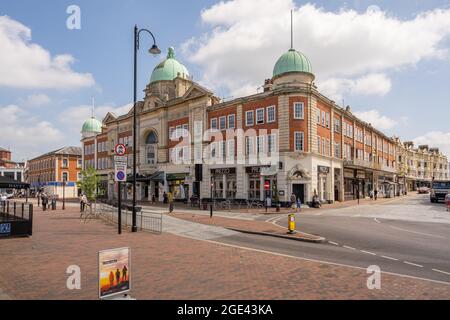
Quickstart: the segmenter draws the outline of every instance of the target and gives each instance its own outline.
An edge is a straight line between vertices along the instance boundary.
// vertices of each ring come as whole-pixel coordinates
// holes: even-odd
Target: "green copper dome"
[[[285,73],[292,72],[301,72],[312,73],[312,69],[311,64],[306,56],[300,52],[293,49],[291,49],[282,55],[278,60],[275,65],[273,72],[273,77],[278,76]]]
[[[187,78],[189,75],[189,73],[185,66],[179,62],[175,58],[175,52],[173,47],[168,48],[168,54],[166,59],[156,66],[153,71],[151,76],[150,83],[166,80],[170,81],[175,79],[178,75],[183,78]]]
[[[81,133],[101,133],[102,131],[102,123],[94,118],[95,117],[92,117],[83,124]]]

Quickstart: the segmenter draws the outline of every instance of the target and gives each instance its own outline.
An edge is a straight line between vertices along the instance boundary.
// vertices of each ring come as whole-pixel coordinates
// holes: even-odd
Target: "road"
[[[323,261],[351,266],[366,268],[371,265],[378,265],[383,272],[388,272],[450,283],[450,213],[446,213],[443,204],[430,204],[428,195],[416,195],[403,199],[398,199],[392,202],[380,205],[367,205],[363,207],[353,207],[324,210],[296,215],[297,229],[306,232],[323,236],[327,238],[328,242],[323,244],[314,244],[282,239],[240,234],[220,238],[215,241],[232,245],[262,250],[295,257]],[[286,216],[281,216],[275,223],[286,227]]]

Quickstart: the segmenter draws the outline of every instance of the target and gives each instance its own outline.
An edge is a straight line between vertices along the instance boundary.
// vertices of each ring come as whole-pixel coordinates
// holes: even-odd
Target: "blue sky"
[[[26,48],[16,57],[13,50],[8,51],[5,43],[0,41],[0,58],[9,63],[0,63],[0,112],[11,121],[0,130],[0,146],[12,148],[14,159],[23,160],[62,146],[79,144],[79,129],[84,118],[88,116],[91,97],[95,96],[98,117],[102,116],[107,110],[124,111],[132,98],[132,42],[134,24],[148,28],[154,33],[163,54],[158,57],[149,56],[144,49],[139,53],[139,88],[140,94],[149,80],[152,69],[165,55],[169,46],[174,46],[178,57],[198,81],[215,91],[218,96],[225,97],[254,93],[265,78],[269,78],[276,58],[289,48],[288,14],[290,8],[295,7],[294,26],[295,39],[294,46],[308,56],[316,73],[318,88],[341,104],[342,100],[367,120],[378,124],[386,133],[399,135],[401,139],[433,144],[450,154],[450,91],[448,87],[450,76],[450,61],[447,50],[450,46],[450,31],[446,22],[450,16],[450,1],[322,1],[308,2],[287,0],[271,1],[234,0],[222,2],[206,0],[186,1],[105,0],[87,1],[33,1],[18,0],[0,2],[0,16],[4,17],[0,25],[0,36],[15,34],[24,27],[31,31],[31,39],[14,38],[14,45],[39,46],[42,56],[46,51],[52,60],[59,55],[70,55],[74,61],[62,64],[53,78],[42,77],[38,71],[24,71],[25,82],[10,71],[35,67],[34,63],[23,65],[23,60],[32,61],[36,55]],[[67,7],[74,4],[81,8],[81,30],[66,29]],[[45,67],[54,68],[57,62],[44,63],[35,68],[45,71]],[[145,34],[141,46],[146,49],[152,42]],[[420,19],[418,15],[432,11],[436,16]],[[361,35],[357,31],[358,27],[369,30]],[[37,80],[28,84],[28,78],[34,76]],[[335,32],[336,25],[343,27]],[[392,29],[385,29],[391,22]]]

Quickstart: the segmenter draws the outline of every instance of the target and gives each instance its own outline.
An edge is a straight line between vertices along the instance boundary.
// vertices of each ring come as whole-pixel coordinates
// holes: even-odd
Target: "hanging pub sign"
[[[219,175],[223,174],[227,175],[232,174],[236,174],[236,168],[218,168],[214,169],[211,169],[211,173],[215,175]]]

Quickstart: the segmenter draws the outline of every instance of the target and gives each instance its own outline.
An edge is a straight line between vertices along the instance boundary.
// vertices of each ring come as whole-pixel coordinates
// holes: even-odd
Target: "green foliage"
[[[90,167],[88,169],[81,171],[81,176],[82,176],[81,180],[77,182],[78,186],[87,197],[89,201],[94,202],[97,198],[99,196],[103,195],[104,191],[100,186],[100,179],[97,175],[97,171],[94,168]]]

